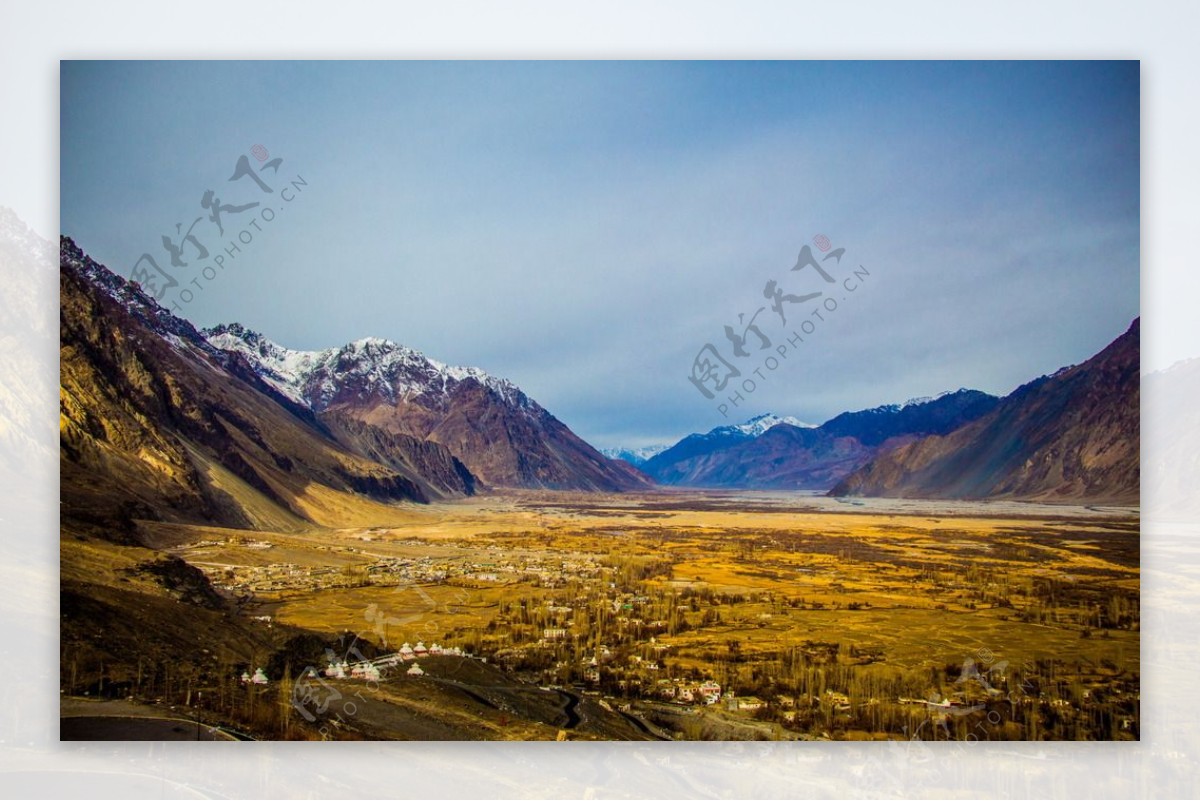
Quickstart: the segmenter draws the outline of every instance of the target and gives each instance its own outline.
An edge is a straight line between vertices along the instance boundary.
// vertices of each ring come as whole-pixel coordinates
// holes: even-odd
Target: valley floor
[[[1138,509],[998,503],[838,500],[797,493],[667,492],[616,495],[516,492],[427,507],[407,507],[401,523],[283,532],[245,531],[147,522],[140,524],[143,552],[63,533],[63,590],[135,617],[121,654],[65,623],[62,688],[69,695],[89,692],[184,703],[268,737],[441,739],[1137,739],[1139,728],[1139,522]],[[162,621],[198,602],[185,570],[146,569],[164,551],[203,573],[218,595],[200,620],[208,634],[172,665],[161,644],[176,635]],[[137,654],[139,629],[157,644]],[[261,666],[266,684],[240,681]]]

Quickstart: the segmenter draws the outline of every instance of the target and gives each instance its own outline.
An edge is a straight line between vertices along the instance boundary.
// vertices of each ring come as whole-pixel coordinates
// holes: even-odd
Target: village
[[[1061,731],[1103,731],[1113,736],[1137,736],[1137,680],[1112,668],[1042,662],[1027,666],[1019,682],[1010,670],[965,671],[961,660],[936,671],[889,666],[883,646],[817,640],[754,646],[733,634],[829,611],[827,601],[782,596],[774,592],[724,593],[674,580],[676,563],[659,555],[615,556],[581,550],[513,548],[486,541],[441,541],[435,549],[417,539],[386,543],[395,554],[365,538],[353,543],[319,543],[314,549],[341,558],[316,565],[260,559],[276,546],[258,539],[201,541],[188,548],[187,559],[208,574],[217,589],[238,601],[246,613],[269,627],[274,619],[260,610],[288,599],[321,597],[321,593],[394,588],[417,589],[429,602],[420,614],[388,618],[386,609],[366,612],[382,656],[367,660],[329,654],[324,663],[310,666],[327,682],[424,680],[429,658],[485,661],[532,685],[587,694],[632,714],[648,715],[668,729],[695,731],[697,716],[732,716],[774,727],[775,736],[838,737],[857,731],[900,733],[930,721],[945,735],[954,728],[1000,739],[1036,737],[1048,727]],[[462,621],[452,603],[434,601],[453,589],[474,615]],[[276,679],[259,668],[242,674],[242,682],[260,686]],[[963,589],[968,584],[951,575],[942,580],[946,587]],[[995,592],[994,582],[982,581],[978,597]],[[420,635],[437,634],[438,642],[427,646]],[[413,636],[398,647],[388,642]],[[850,610],[870,605],[850,601]]]

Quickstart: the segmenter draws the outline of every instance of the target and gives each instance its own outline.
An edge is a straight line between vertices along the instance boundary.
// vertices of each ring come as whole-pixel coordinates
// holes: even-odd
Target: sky
[[[592,444],[603,447],[656,445],[769,411],[819,423],[839,413],[967,387],[1004,395],[1026,381],[1090,357],[1125,330],[1139,311],[1139,66],[1137,62],[63,62],[61,66],[61,230],[97,260],[127,277],[137,268],[179,281],[159,301],[199,326],[237,321],[290,348],[319,349],[374,335],[401,342],[445,363],[476,366],[511,380]],[[764,292],[770,280],[783,296],[778,312]],[[180,248],[178,267],[161,243],[165,234]],[[805,246],[819,265],[794,269]],[[739,357],[724,328],[745,339]],[[218,205],[222,231],[209,216]]]

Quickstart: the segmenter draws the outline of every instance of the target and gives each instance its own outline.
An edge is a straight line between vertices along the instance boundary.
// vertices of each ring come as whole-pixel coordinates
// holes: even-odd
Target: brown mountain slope
[[[1137,503],[1139,499],[1140,459],[1139,410],[1140,325],[1136,319],[1127,331],[1101,352],[1086,362],[1021,386],[985,416],[946,435],[927,437],[882,455],[844,479],[830,494],[926,498],[1018,498],[1048,500]]]
[[[421,475],[356,455],[334,441],[307,410],[287,405],[238,356],[213,349],[188,323],[173,316],[131,285],[86,257],[68,238],[63,240],[60,253],[60,445],[61,495],[64,519],[93,523],[113,538],[131,530],[133,518],[215,523],[234,527],[292,529],[312,523],[330,524],[350,507],[368,505],[397,500],[425,501],[434,493],[462,493],[462,483],[436,487]]]
[[[452,388],[446,397],[423,395],[401,398],[392,404],[375,398],[331,405],[330,409],[399,435],[407,434],[442,444],[464,462],[479,479],[491,486],[599,491],[621,491],[651,486],[652,482],[631,465],[603,456],[547,411],[523,396],[514,402],[478,381],[467,380]]]

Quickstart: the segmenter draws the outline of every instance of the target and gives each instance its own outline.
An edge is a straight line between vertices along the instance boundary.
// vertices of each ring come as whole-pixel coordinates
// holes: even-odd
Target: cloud
[[[871,273],[853,298],[839,288],[840,309],[736,410],[743,417],[769,410],[819,422],[841,411],[969,385],[996,393],[1091,354],[1123,331],[1138,309],[1138,101],[1136,64],[942,63],[609,63],[179,64],[83,63],[63,67],[63,229],[120,273],[195,207],[202,191],[225,183],[235,158],[260,141],[284,159],[281,173],[304,176],[309,187],[185,313],[199,325],[238,320],[292,347],[317,349],[371,334],[399,340],[445,362],[473,364],[512,379],[585,437],[602,446],[666,441],[728,421],[686,381],[694,354],[707,342],[726,348],[722,327],[764,305],[763,286],[773,278],[788,292],[816,291],[812,276],[789,271],[800,247],[821,232],[848,250],[838,278],[860,263]],[[203,126],[161,113],[181,97],[204,109]],[[768,309],[760,319],[772,340],[787,335]]]

